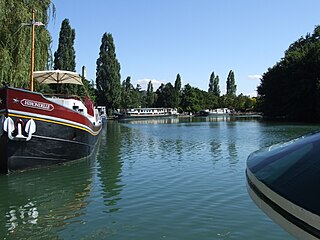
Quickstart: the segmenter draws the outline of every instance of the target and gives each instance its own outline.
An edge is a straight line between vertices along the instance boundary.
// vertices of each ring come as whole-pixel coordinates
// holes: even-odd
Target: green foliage
[[[217,75],[214,79],[213,86],[214,84],[213,93],[214,95],[218,97],[220,96],[220,92],[219,81],[219,76]]]
[[[32,8],[35,12],[35,21],[41,22],[47,26],[49,19],[49,11],[51,4],[51,0],[30,0],[26,1],[16,0],[0,0],[0,73],[0,85],[2,81],[8,83],[14,87],[29,88],[29,82],[31,59],[31,26]],[[35,26],[35,70],[43,70],[48,67],[48,63],[50,59],[50,46],[51,38],[49,33],[44,26]],[[52,5],[52,11],[54,16],[55,10],[54,5]]]
[[[219,100],[220,98],[217,96],[211,93],[205,92],[202,93],[204,100],[204,107],[203,105],[202,109],[215,109],[220,107]]]
[[[175,94],[174,105],[171,107],[177,108],[179,106],[181,95],[181,78],[180,74],[177,74],[176,79],[174,85]]]
[[[141,106],[141,102],[142,98],[141,96],[140,89],[139,88],[135,89],[131,83],[131,77],[129,76],[122,82],[121,101],[121,107],[126,109],[127,108],[135,108]]]
[[[152,107],[155,101],[155,95],[153,90],[153,86],[151,80],[150,80],[148,84],[147,91],[146,101],[147,107]]]
[[[248,112],[253,111],[255,106],[256,100],[255,98],[251,98],[243,95],[244,94],[239,94],[234,100],[234,105],[233,109],[235,109],[237,111],[244,112]]]
[[[54,70],[60,69],[59,70],[75,71],[76,67],[74,43],[75,37],[75,30],[71,28],[70,23],[68,19],[64,19],[62,22],[59,37],[59,42],[57,51],[54,54]],[[63,84],[59,90],[63,93],[72,94],[76,94],[81,95],[82,87],[78,87],[77,85],[69,84]],[[51,86],[54,87],[56,86]]]
[[[157,98],[155,102],[155,106],[158,107],[173,107],[175,104],[175,96],[176,98],[175,90],[172,84],[170,83],[165,84],[167,85],[161,84],[161,86],[157,89],[156,94]]]
[[[214,83],[215,75],[213,71],[210,76],[209,83],[209,87],[208,92],[211,93],[214,91]]]
[[[96,98],[95,93],[94,83],[93,82],[86,79],[82,79],[83,85],[83,87],[78,89],[78,95],[82,97],[84,99],[85,96],[88,96],[94,103]]]
[[[230,70],[228,75],[226,84],[227,86],[227,95],[230,96],[236,96],[236,92],[237,86],[235,83],[235,79],[234,72],[231,70]]]
[[[59,42],[57,51],[54,54],[54,69],[66,70],[71,71],[75,71],[76,66],[75,57],[74,41],[75,39],[75,30],[71,28],[70,24],[68,19],[64,19],[62,22],[59,37]]]
[[[256,106],[256,100],[242,94],[238,96],[230,95],[217,96],[211,92],[207,92],[191,86],[189,84],[185,85],[183,89],[180,89],[181,79],[180,75],[178,73],[174,87],[171,83],[163,84],[154,92],[151,80],[148,84],[147,91],[141,91],[141,87],[139,84],[135,89],[131,83],[131,78],[129,77],[124,81],[122,83],[121,106],[123,108],[152,107],[169,107],[167,108],[175,107],[181,112],[188,112],[194,114],[204,109],[214,109],[224,107],[238,111],[254,111]],[[179,93],[178,98],[179,104],[177,104],[177,92]],[[154,103],[152,105],[152,99],[154,99]]]
[[[308,34],[290,45],[286,51],[284,57],[264,74],[258,88],[258,92],[260,96],[260,106],[265,115],[273,118],[278,117],[285,118],[296,121],[320,121],[320,28],[318,25],[314,30],[313,34]]]
[[[115,47],[111,33],[104,33],[102,38],[102,42],[100,47],[99,58],[97,59],[96,80],[96,84],[98,97],[98,101],[100,105],[105,105],[109,113],[120,105],[121,95],[120,70],[120,64],[116,58]]]
[[[182,91],[181,103],[180,105],[181,109],[185,112],[194,113],[199,112],[203,107],[204,98],[202,94],[204,92],[197,88],[191,87],[190,84],[186,84]]]
[[[210,76],[209,83],[209,87],[208,92],[211,93],[216,96],[219,97],[220,95],[219,79],[219,75],[215,76],[214,72],[212,72]]]

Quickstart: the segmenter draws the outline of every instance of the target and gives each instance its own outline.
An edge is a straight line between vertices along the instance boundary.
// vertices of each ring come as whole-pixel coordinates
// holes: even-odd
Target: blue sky
[[[68,18],[71,26],[76,32],[75,44],[77,71],[81,74],[81,66],[87,66],[87,79],[95,80],[96,74],[96,61],[99,56],[102,35],[106,32],[113,34],[117,57],[121,65],[121,82],[129,75],[134,86],[138,83],[145,89],[148,81],[152,80],[155,90],[162,83],[174,82],[178,73],[181,77],[183,86],[188,83],[203,90],[208,90],[209,78],[212,72],[219,76],[221,93],[226,93],[226,79],[230,70],[234,70],[237,87],[237,94],[254,95],[256,88],[260,82],[259,77],[283,57],[285,51],[291,43],[308,33],[312,33],[316,25],[320,25],[320,0],[314,0],[144,0],[52,0],[56,8],[56,18],[51,20],[48,27],[53,39],[52,48],[53,53],[57,50],[59,33],[63,19]]]

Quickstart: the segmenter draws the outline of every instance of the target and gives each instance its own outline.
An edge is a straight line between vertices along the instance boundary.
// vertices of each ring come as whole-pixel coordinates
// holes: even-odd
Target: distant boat
[[[5,173],[16,170],[31,168],[65,162],[82,158],[90,155],[95,147],[102,125],[100,116],[98,110],[94,108],[92,103],[88,97],[84,98],[84,103],[78,96],[67,96],[59,94],[45,95],[32,91],[5,86],[0,89],[0,172]],[[77,73],[66,71],[53,70],[55,71],[44,71],[34,72],[34,77],[40,84],[57,84],[58,86],[64,83],[82,85],[81,77]]]
[[[201,110],[199,113],[200,116],[216,116],[229,115],[231,112],[231,110],[227,108],[219,108],[215,109],[209,109]]]
[[[178,114],[176,109],[172,108],[132,108],[130,109],[125,109],[120,111],[116,113],[116,115],[119,119],[130,118],[147,118],[164,117],[175,116]]]
[[[299,239],[320,239],[320,193],[319,189],[320,183],[320,132],[285,143],[276,145],[253,153],[248,157],[246,174],[247,178],[249,194],[254,201],[267,215],[295,237]]]
[[[106,108],[105,106],[97,106],[97,108],[102,120],[102,123],[105,124],[107,119]]]

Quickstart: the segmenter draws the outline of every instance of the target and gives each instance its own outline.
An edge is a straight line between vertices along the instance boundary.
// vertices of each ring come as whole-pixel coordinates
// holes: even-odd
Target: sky
[[[96,60],[98,59],[101,40],[104,33],[112,33],[116,50],[116,55],[121,67],[121,82],[130,76],[132,85],[140,84],[144,90],[151,79],[155,91],[163,83],[175,82],[177,74],[181,75],[182,85],[189,84],[202,90],[208,91],[209,79],[212,72],[219,76],[221,94],[226,94],[226,80],[230,70],[234,71],[237,88],[237,94],[255,96],[257,87],[260,83],[261,75],[278,62],[291,44],[308,33],[312,33],[315,27],[320,24],[320,0],[146,0],[51,0],[56,8],[55,18],[51,18],[48,26],[52,39],[52,53],[57,50],[61,24],[64,19],[69,19],[71,27],[75,29],[76,35],[74,46],[76,53],[76,69],[80,74],[82,66],[86,66],[87,72],[87,79],[95,81],[96,75]]]

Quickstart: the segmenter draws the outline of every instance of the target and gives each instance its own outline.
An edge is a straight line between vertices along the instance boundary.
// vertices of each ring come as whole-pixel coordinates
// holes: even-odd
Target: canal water
[[[121,122],[111,121],[107,123],[107,128],[102,132],[99,147],[95,155],[88,159],[63,165],[0,176],[0,239],[58,239],[159,240],[187,240],[262,239],[294,239],[266,216],[252,201],[247,193],[245,176],[246,160],[250,153],[261,148],[284,141],[318,130],[320,126],[263,122],[259,119],[208,118],[181,118],[125,121]]]

